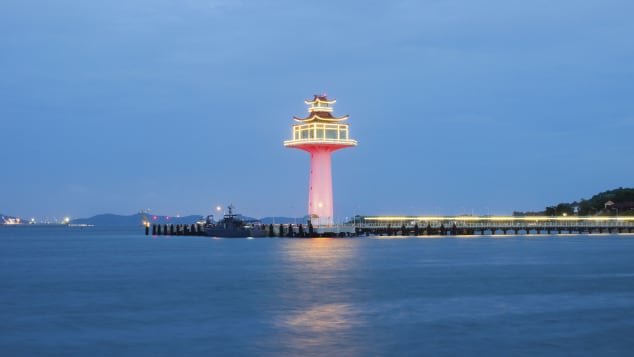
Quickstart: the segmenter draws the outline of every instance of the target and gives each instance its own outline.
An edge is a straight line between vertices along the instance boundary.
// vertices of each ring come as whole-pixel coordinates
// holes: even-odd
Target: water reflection
[[[298,312],[282,319],[283,326],[287,326],[297,330],[309,331],[313,333],[333,331],[340,332],[357,324],[356,315],[358,315],[351,304],[341,304],[316,304],[307,310]]]
[[[293,265],[296,270],[303,271],[308,268],[317,272],[322,272],[328,270],[345,268],[350,260],[355,258],[358,249],[356,243],[351,239],[315,238],[314,239],[298,240],[290,241],[284,246],[282,258],[289,264]]]
[[[330,350],[334,347],[340,348],[346,345],[346,354],[360,354],[360,346],[348,343],[351,336],[364,322],[360,311],[355,304],[358,299],[358,284],[355,280],[359,279],[358,255],[359,242],[351,239],[312,239],[308,240],[287,241],[281,253],[284,269],[284,285],[280,290],[280,296],[285,308],[276,315],[274,321],[275,328],[284,339],[283,352],[295,355],[303,355],[315,353],[319,350]]]

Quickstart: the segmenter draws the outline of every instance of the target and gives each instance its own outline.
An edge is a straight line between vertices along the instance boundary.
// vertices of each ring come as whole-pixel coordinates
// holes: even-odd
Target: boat
[[[204,229],[206,235],[208,236],[228,238],[267,237],[268,233],[265,226],[258,221],[246,220],[239,214],[233,214],[233,205],[229,205],[228,211],[220,221],[214,222],[208,216]]]

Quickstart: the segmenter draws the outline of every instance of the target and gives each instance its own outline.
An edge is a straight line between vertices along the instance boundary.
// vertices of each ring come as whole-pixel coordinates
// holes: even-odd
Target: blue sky
[[[505,214],[517,210],[537,210],[551,204],[585,198],[608,189],[633,186],[634,80],[634,3],[628,0],[493,1],[396,1],[373,3],[362,1],[223,1],[117,0],[102,2],[75,0],[4,0],[0,5],[0,147],[2,156],[0,212],[28,217],[86,217],[104,212],[131,214],[148,207],[153,214],[208,214],[217,205],[234,204],[241,213],[257,217],[276,215],[299,216],[306,214],[309,154],[283,147],[282,141],[290,138],[292,117],[306,114],[305,100],[320,92],[337,99],[335,115],[350,114],[351,135],[360,145],[333,155],[335,214],[339,219],[356,214]]]

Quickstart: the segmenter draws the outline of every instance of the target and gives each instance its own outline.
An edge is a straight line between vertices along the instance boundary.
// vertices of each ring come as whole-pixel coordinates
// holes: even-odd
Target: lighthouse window
[[[327,130],[326,131],[326,138],[329,139],[337,139],[337,130],[329,129]]]
[[[345,140],[347,140],[348,139],[347,130],[342,129],[342,130],[339,131],[339,136],[340,134],[339,138]]]
[[[313,124],[314,132],[314,138],[318,138],[319,139],[323,138],[323,124]]]

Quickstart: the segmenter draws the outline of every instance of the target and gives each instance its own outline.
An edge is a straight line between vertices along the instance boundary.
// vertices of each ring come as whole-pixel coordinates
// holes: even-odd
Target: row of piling
[[[178,225],[170,224],[171,225],[165,224],[164,225],[158,224],[153,224],[151,227],[152,235],[189,236],[200,236],[205,235],[204,226],[201,224],[176,224]],[[150,227],[149,225],[145,225],[145,234],[149,236]]]
[[[306,227],[302,224],[297,225],[291,224],[281,224],[277,225],[271,224],[258,226],[258,229],[267,230],[267,237],[283,237],[304,238],[328,236],[350,236],[350,234],[321,233],[317,233],[314,229],[313,225],[309,223]],[[176,224],[152,224],[150,229],[150,225],[145,225],[145,235],[149,235],[150,231],[153,236],[206,236],[205,227],[203,224]]]

